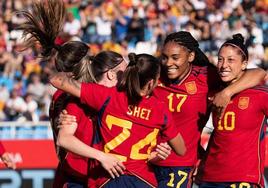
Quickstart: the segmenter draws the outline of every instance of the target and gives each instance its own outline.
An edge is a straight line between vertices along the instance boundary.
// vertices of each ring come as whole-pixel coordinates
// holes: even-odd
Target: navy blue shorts
[[[129,175],[122,175],[119,177],[114,178],[116,179],[112,179],[105,184],[104,187],[105,188],[149,188],[153,187],[151,186],[140,179],[138,177]]]
[[[255,184],[251,183],[242,182],[234,183],[226,183],[206,182],[202,182],[199,186],[199,188],[258,188],[259,186]]]
[[[83,179],[80,179],[79,181],[78,177],[74,177],[68,176],[66,174],[65,179],[66,177],[66,183],[64,184],[64,188],[87,188],[87,180]]]
[[[192,185],[192,174],[193,168],[191,167],[166,167],[156,166],[155,165],[154,170],[157,180],[158,184],[158,188],[168,188],[172,187],[177,188],[190,188]]]
[[[80,183],[74,182],[68,182],[64,184],[64,187],[69,188],[85,188],[88,187]]]

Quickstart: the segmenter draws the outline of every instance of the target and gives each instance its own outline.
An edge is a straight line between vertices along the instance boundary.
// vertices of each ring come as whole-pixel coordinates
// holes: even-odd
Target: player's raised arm
[[[49,79],[50,83],[55,87],[64,91],[74,96],[79,97],[80,97],[81,91],[81,82],[78,81],[73,79],[73,78],[68,76],[66,73],[61,72],[59,73],[53,74]]]

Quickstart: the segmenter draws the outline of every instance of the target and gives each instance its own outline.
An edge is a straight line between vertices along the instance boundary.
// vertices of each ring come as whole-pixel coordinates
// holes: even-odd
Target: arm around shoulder
[[[66,73],[60,72],[61,73],[57,73],[50,76],[49,79],[50,83],[55,87],[68,93],[74,96],[79,97],[80,97],[81,93],[81,82],[78,81],[73,79],[74,78],[69,77]]]
[[[262,69],[260,68],[256,68],[254,69],[250,69],[246,70],[243,76],[238,80],[232,84],[228,86],[225,90],[227,89],[230,96],[234,96],[233,95],[238,93],[246,89],[253,87],[262,83],[265,79],[267,73]]]

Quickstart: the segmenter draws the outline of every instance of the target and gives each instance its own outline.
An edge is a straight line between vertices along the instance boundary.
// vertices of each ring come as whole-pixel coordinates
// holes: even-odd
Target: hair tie
[[[135,53],[131,53],[128,55],[129,61],[128,66],[136,66],[137,62],[137,55]]]
[[[130,60],[128,66],[135,66],[136,64],[136,62],[132,60]]]

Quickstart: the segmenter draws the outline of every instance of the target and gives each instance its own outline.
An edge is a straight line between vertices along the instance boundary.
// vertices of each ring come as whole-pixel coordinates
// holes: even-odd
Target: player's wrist
[[[231,98],[234,94],[232,90],[233,89],[231,89],[227,87],[228,88],[226,88],[222,91],[225,96],[229,98]]]
[[[104,152],[98,151],[96,154],[96,155],[95,159],[99,161],[99,162],[103,162],[105,159],[105,153]]]

